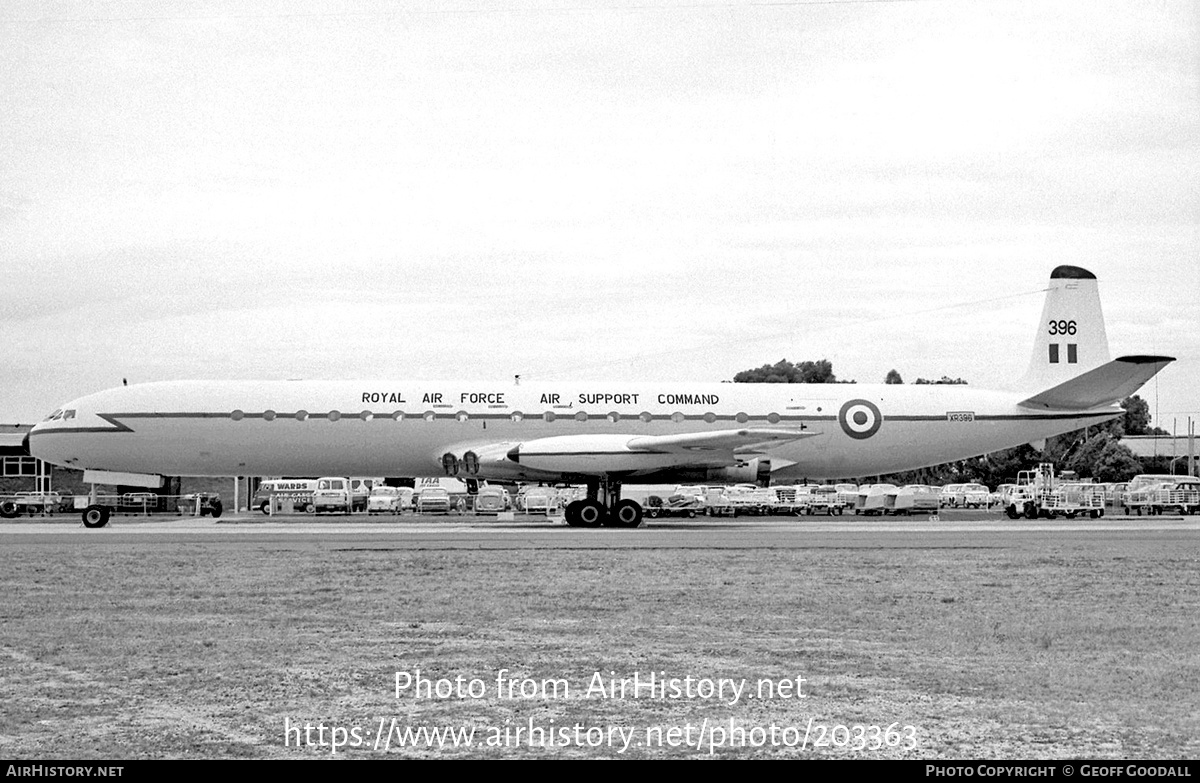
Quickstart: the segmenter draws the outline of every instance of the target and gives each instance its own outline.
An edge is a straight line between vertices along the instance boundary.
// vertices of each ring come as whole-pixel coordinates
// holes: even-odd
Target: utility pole
[[[1197,476],[1197,471],[1195,449],[1195,423],[1189,415],[1188,424],[1188,464],[1189,468],[1188,473],[1191,476]]]

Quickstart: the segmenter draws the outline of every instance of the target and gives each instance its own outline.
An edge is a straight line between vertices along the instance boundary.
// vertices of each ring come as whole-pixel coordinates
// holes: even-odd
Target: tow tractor
[[[1104,515],[1104,491],[1102,486],[1074,481],[1067,482],[1056,479],[1052,463],[1040,463],[1034,471],[1019,471],[1017,484],[1010,494],[1005,511],[1010,519],[1024,518],[1028,519],[1063,517],[1072,518],[1084,513],[1094,519]]]
[[[837,488],[830,485],[820,485],[812,488],[809,494],[804,514],[812,515],[822,513],[831,516],[835,514],[841,515],[845,507],[841,501]]]

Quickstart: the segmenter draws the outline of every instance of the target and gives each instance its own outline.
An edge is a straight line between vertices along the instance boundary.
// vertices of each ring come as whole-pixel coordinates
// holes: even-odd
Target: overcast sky
[[[1200,412],[1200,18],[1195,0],[735,3],[556,0],[549,2],[238,2],[6,0],[0,17],[0,422],[34,422],[71,398],[119,384],[180,378],[431,378],[719,381],[767,362],[828,358],[839,378],[878,383],[894,367],[906,381],[957,375],[980,387],[1011,387],[1028,363],[1048,275],[1059,264],[1081,265],[1098,275],[1112,353],[1163,353],[1180,359],[1141,391],[1162,427]]]

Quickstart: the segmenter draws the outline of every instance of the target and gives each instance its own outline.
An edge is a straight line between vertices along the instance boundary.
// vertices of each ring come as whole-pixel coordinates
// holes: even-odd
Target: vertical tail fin
[[[1022,389],[1041,390],[1055,386],[1108,362],[1110,357],[1104,321],[1098,291],[1097,278],[1089,271],[1075,266],[1059,266],[1051,272],[1050,284],[1036,334],[1031,362],[1022,383]]]

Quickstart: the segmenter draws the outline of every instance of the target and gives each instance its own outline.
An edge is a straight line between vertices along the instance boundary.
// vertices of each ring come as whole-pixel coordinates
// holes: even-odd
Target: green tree
[[[732,380],[738,383],[838,383],[829,360],[821,360],[816,362],[806,361],[795,364],[784,359],[773,365],[766,364],[758,368],[745,370],[737,373]]]
[[[1124,434],[1133,435],[1141,435],[1146,434],[1151,418],[1148,403],[1139,396],[1135,394],[1122,401],[1120,406],[1125,410],[1124,419]]]
[[[1063,468],[1075,471],[1082,478],[1093,477],[1095,467],[1104,451],[1116,442],[1112,435],[1106,432],[1102,431],[1085,440],[1080,440],[1075,443],[1075,447],[1070,453]]]
[[[943,375],[941,379],[937,380],[930,380],[922,378],[918,378],[914,383],[918,385],[967,385],[968,382],[960,378],[956,378],[952,379],[947,376]]]
[[[1113,482],[1126,481],[1138,474],[1144,472],[1142,464],[1136,457],[1129,448],[1113,440],[1100,453],[1092,467],[1092,475],[1100,482]]]
[[[1121,407],[1126,410],[1123,422],[1124,434],[1135,435],[1169,435],[1167,431],[1156,426],[1152,428],[1149,424],[1151,418],[1148,403],[1137,395],[1132,395],[1121,402]]]
[[[893,369],[887,373],[885,380],[885,384],[902,384],[904,383],[900,375],[897,370]]]

